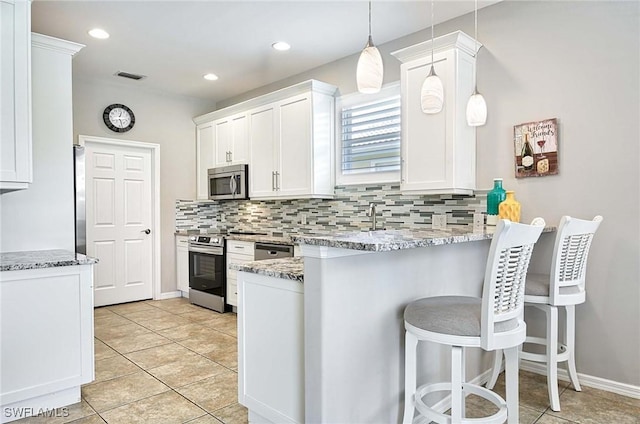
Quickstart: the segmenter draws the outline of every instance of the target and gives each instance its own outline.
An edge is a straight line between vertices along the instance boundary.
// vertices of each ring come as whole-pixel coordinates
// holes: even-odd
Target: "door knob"
[[[146,229],[145,231],[144,229],[144,233],[148,235],[149,233],[150,235],[151,231],[150,229]]]

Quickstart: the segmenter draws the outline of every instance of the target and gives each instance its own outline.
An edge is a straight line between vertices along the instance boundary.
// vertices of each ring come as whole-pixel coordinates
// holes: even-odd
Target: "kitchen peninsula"
[[[248,263],[238,270],[239,295],[250,296],[252,288],[261,287],[251,300],[241,299],[239,310],[239,379],[239,398],[249,409],[250,421],[319,423],[400,422],[402,417],[404,377],[404,343],[403,310],[409,302],[422,297],[446,295],[480,296],[487,257],[494,228],[489,227],[474,231],[471,226],[458,226],[440,230],[393,230],[354,232],[323,236],[292,236],[292,240],[300,246],[304,258],[303,277],[294,285],[292,279],[277,279],[277,273],[265,275],[264,264]],[[449,377],[448,351],[426,343],[419,347],[419,381],[446,381]],[[275,359],[273,365],[281,372],[267,381],[274,386],[254,390],[255,377],[245,378],[256,369],[252,361],[252,351],[270,346],[283,353],[282,359]],[[257,334],[243,318],[250,315],[258,295],[265,301],[279,305],[263,316],[266,322],[276,315],[282,316],[263,327],[264,334],[257,341],[249,338]],[[468,378],[473,380],[489,368],[489,361],[479,351],[467,356]],[[545,233],[554,232],[554,227],[546,227]],[[276,393],[290,393],[288,399]],[[247,341],[251,351],[243,349]],[[243,330],[250,330],[243,339]]]

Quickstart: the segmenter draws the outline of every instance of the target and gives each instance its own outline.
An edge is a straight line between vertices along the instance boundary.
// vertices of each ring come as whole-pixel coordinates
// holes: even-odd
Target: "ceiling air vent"
[[[130,79],[135,80],[140,80],[145,78],[147,77],[143,75],[139,75],[121,71],[120,71],[115,74],[115,75],[121,77]]]

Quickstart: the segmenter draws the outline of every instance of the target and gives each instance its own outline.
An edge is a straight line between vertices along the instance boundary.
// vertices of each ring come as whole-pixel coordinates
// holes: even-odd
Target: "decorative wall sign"
[[[558,139],[557,118],[540,121],[525,123],[514,126],[515,170],[515,174],[516,178],[535,177],[558,174]]]

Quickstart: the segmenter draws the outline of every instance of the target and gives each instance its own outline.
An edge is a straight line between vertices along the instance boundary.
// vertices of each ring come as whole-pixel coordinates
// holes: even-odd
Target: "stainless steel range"
[[[195,235],[189,237],[189,298],[191,303],[211,309],[221,313],[225,311],[226,281],[225,256],[224,253],[224,238],[220,235]]]

